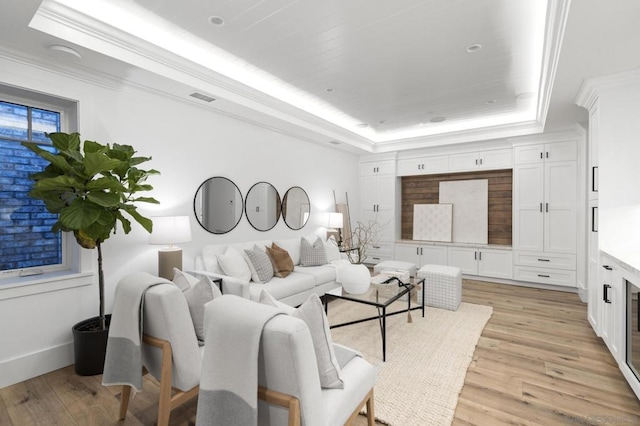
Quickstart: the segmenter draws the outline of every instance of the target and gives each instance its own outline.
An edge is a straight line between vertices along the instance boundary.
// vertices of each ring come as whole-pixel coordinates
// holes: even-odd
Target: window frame
[[[60,132],[73,132],[77,127],[77,103],[69,100],[28,90],[0,84],[0,101],[11,103],[27,107],[52,111],[60,114]],[[65,272],[78,272],[80,268],[79,252],[75,247],[73,233],[61,232],[61,263],[53,265],[45,265],[0,271],[0,285],[13,284],[26,279],[32,280],[46,278],[47,275],[58,275]],[[22,142],[16,139],[3,138],[18,143]]]

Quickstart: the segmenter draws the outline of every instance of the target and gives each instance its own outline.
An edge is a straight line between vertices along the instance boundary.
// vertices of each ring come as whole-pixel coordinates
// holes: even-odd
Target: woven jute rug
[[[392,426],[425,425],[448,425],[452,422],[459,395],[478,340],[493,311],[491,307],[466,303],[462,303],[457,311],[451,311],[427,307],[423,319],[419,310],[410,312],[412,322],[408,322],[408,315],[404,313],[387,318],[387,343],[386,362],[382,362],[382,342],[379,324],[377,320],[331,329],[333,341],[360,351],[367,360],[377,367],[377,380],[374,389],[374,408],[376,420]],[[332,300],[329,306],[328,317],[331,324],[377,315],[376,307],[340,300]],[[407,303],[396,302],[393,310],[400,310]]]

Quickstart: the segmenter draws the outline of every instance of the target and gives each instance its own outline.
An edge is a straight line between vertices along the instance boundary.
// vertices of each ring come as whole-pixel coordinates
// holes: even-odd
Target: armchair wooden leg
[[[375,425],[374,412],[374,406],[373,389],[372,389],[369,394],[366,404],[367,418],[367,422],[368,426],[373,426]]]
[[[119,416],[119,420],[123,420],[125,419],[128,408],[129,401],[130,399],[131,387],[127,385],[123,385],[121,393],[121,398]]]

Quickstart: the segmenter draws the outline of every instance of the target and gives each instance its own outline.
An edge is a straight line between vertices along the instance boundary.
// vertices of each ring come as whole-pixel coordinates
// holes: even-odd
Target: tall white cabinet
[[[578,151],[577,140],[559,142],[514,146],[513,190],[513,240],[514,262],[513,278],[517,280],[572,287],[576,286],[577,221],[578,161]]]
[[[375,264],[385,260],[393,259],[396,230],[395,214],[397,206],[396,196],[397,190],[396,163],[395,159],[379,159],[360,162],[360,221],[365,225],[372,223],[377,223],[377,233],[375,243],[368,247],[366,263]]]

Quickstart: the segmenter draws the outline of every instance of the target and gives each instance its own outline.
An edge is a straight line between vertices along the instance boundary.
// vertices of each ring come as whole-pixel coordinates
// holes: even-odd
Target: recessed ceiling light
[[[498,102],[495,100],[488,100],[484,103],[488,104],[492,104]]]
[[[437,116],[430,119],[430,122],[435,123],[442,122],[446,120],[446,118],[441,116]]]
[[[379,120],[378,122],[379,124],[383,124],[387,121],[385,120]]]
[[[82,57],[80,53],[74,49],[67,46],[61,45],[52,45],[48,47],[50,51],[52,51],[56,53],[62,53],[66,55],[70,55],[73,56],[78,59],[82,59]]]
[[[327,92],[331,93],[329,92],[334,92],[334,89],[332,88],[329,88],[325,89],[326,91]]]
[[[468,45],[467,50],[466,48],[467,52],[472,53],[477,51],[481,49],[482,47],[482,45],[480,44],[473,44],[469,46]]]
[[[366,123],[360,123],[356,125],[356,127],[361,128],[366,128],[370,126]]]
[[[217,26],[222,26],[225,24],[225,20],[224,18],[219,16],[213,15],[208,18],[208,20],[212,25]]]

